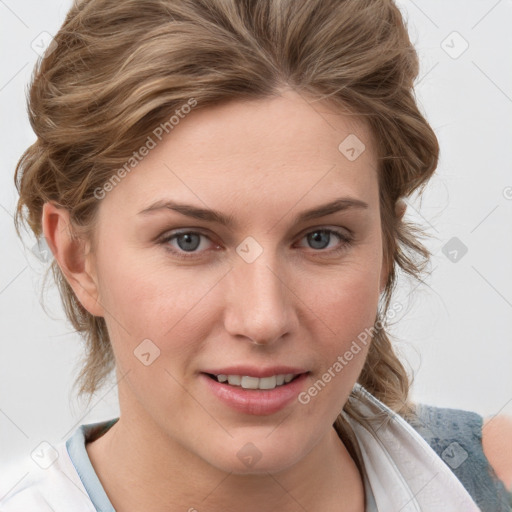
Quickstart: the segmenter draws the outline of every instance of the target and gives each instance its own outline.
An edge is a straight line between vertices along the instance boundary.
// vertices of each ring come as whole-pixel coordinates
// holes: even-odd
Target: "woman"
[[[109,421],[81,426],[62,444],[41,454],[41,468],[3,500],[0,510],[203,511],[231,510],[446,511],[506,510],[510,497],[482,450],[480,417],[473,413],[415,405],[408,400],[409,379],[386,334],[385,323],[402,305],[390,303],[397,267],[418,278],[430,254],[415,237],[415,227],[403,221],[406,197],[425,186],[435,170],[439,151],[436,136],[417,108],[412,89],[419,65],[398,8],[389,0],[240,1],[88,0],[75,3],[35,76],[30,93],[30,117],[38,139],[22,156],[15,174],[20,195],[17,223],[25,219],[38,237],[43,233],[56,259],[52,266],[68,318],[87,341],[87,359],[78,380],[80,395],[91,395],[115,368],[121,415]],[[499,438],[489,450],[505,446]]]

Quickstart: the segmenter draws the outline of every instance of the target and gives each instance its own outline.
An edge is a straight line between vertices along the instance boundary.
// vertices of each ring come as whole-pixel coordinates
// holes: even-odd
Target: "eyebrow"
[[[148,215],[157,211],[166,210],[171,210],[196,219],[219,223],[231,229],[236,223],[233,216],[224,214],[215,210],[201,208],[191,205],[177,202],[173,200],[168,200],[164,199],[155,202],[146,208],[140,211],[137,215]],[[303,211],[295,218],[298,223],[323,217],[330,214],[351,209],[368,209],[368,204],[361,200],[349,197],[343,197],[317,207]]]

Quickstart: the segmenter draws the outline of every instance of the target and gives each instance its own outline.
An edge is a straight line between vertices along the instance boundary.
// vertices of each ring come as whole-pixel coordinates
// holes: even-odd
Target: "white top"
[[[481,512],[461,483],[450,469],[419,434],[402,418],[356,383],[353,390],[354,404],[367,420],[362,424],[342,412],[353,429],[363,456],[365,472],[363,476],[367,506],[365,512]],[[53,447],[48,443],[42,443],[28,460],[12,465],[7,473],[0,478],[0,512],[115,512],[94,470],[85,448],[86,440],[102,434],[119,419],[115,419],[91,424],[80,425],[68,439]],[[384,412],[388,422],[375,414]]]

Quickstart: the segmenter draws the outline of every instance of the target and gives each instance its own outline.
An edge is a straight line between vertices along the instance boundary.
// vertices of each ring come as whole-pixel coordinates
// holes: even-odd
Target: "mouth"
[[[300,377],[304,373],[299,373],[295,374],[291,373],[283,374],[279,374],[263,377],[258,377],[246,375],[242,375],[234,374],[230,375],[226,374],[221,374],[205,373],[209,378],[219,383],[229,386],[251,390],[271,390],[288,385],[296,379]]]
[[[232,368],[226,369],[211,369],[200,374],[201,380],[205,386],[205,390],[226,406],[239,413],[251,415],[271,415],[297,403],[297,395],[304,389],[310,372],[286,367],[262,370],[254,367],[239,368]]]

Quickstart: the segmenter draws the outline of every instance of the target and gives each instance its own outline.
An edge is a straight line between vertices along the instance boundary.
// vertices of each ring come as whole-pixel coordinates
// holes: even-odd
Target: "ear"
[[[390,265],[393,263],[390,263],[388,267],[386,260],[385,262],[384,258],[383,261],[381,275],[380,289],[380,293],[383,293],[388,277],[389,273],[391,269]],[[400,222],[403,219],[407,206],[406,202],[400,197],[395,204],[395,215]]]
[[[400,198],[399,198],[396,203],[395,208],[395,213],[399,220],[401,221],[405,213],[407,206],[407,204],[404,199]]]
[[[73,232],[68,209],[58,207],[47,201],[43,206],[42,219],[42,228],[46,241],[67,281],[72,288],[76,296],[84,308],[94,316],[104,316],[103,309],[98,300],[99,295],[96,276],[94,270],[94,256],[88,252],[88,243],[76,237]]]

